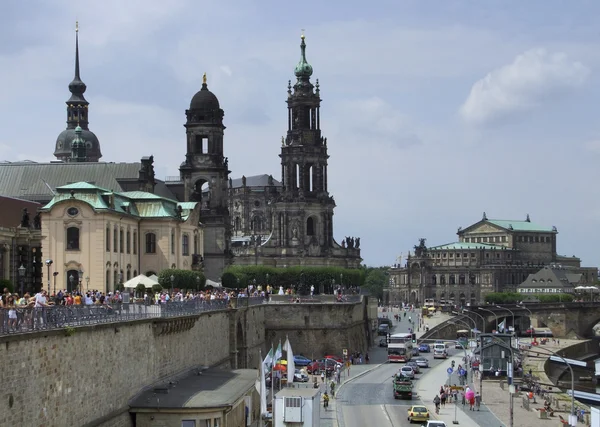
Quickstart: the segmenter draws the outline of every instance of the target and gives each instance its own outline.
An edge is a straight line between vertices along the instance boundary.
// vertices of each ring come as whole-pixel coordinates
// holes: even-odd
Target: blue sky
[[[184,114],[206,71],[210,89],[218,96],[226,118],[225,150],[233,177],[266,173],[280,179],[279,153],[281,136],[286,133],[286,90],[299,56],[300,31],[305,28],[308,60],[321,84],[321,126],[330,151],[329,188],[337,203],[333,229],[338,242],[345,236],[360,236],[363,258],[368,265],[392,264],[424,236],[430,246],[454,241],[456,230],[478,221],[484,211],[490,219],[524,219],[528,213],[534,222],[559,228],[558,253],[581,256],[585,265],[597,265],[600,209],[595,186],[599,179],[600,125],[598,120],[600,36],[595,20],[600,11],[600,3],[592,1],[377,1],[284,2],[276,1],[162,1],[154,0],[56,1],[0,2],[0,160],[51,161],[56,137],[65,126],[67,90],[74,68],[74,22],[80,22],[81,73],[90,107],[90,128],[100,139],[104,161],[139,161],[141,156],[154,154],[158,177],[177,175],[185,153]]]

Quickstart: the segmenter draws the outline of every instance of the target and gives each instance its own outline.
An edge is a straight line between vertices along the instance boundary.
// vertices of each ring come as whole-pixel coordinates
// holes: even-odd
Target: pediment
[[[489,233],[494,233],[507,231],[504,228],[491,223],[485,220],[482,220],[462,230],[457,234],[462,235],[466,234]]]

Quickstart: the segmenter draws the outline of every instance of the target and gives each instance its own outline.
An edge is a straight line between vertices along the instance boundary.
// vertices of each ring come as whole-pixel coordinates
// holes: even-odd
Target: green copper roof
[[[495,220],[491,219],[486,221],[490,223],[506,229],[511,229],[515,231],[543,232],[556,232],[556,228],[543,226],[533,223],[529,221],[515,220]]]
[[[60,190],[99,190],[105,192],[109,192],[110,190],[105,189],[89,183],[87,182],[77,182],[65,185],[56,188],[60,193]]]
[[[301,58],[295,69],[295,75],[299,78],[308,78],[313,74],[313,69],[311,65],[307,62],[306,58],[306,54],[305,49],[306,51],[305,37],[303,34],[301,37]]]
[[[477,243],[457,242],[453,242],[455,243],[450,243],[438,246],[433,247],[429,247],[428,250],[472,250],[485,249],[504,250],[509,249],[504,246],[487,244]]]

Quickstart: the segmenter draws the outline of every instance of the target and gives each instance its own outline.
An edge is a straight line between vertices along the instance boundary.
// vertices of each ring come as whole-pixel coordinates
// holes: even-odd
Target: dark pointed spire
[[[306,49],[305,36],[303,33],[301,36],[301,58],[298,64],[295,69],[295,74],[299,80],[308,80],[313,73],[313,69],[311,65],[307,62],[306,55]]]
[[[76,40],[75,63],[75,75],[73,80],[69,85],[69,90],[72,94],[72,95],[68,102],[83,102],[87,104],[87,102],[84,97],[85,92],[87,87],[83,82],[80,77],[79,53],[78,40],[78,35],[79,29],[78,22],[76,22]]]

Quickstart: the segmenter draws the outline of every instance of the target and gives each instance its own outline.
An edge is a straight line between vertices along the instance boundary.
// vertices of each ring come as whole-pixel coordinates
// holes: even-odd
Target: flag
[[[269,352],[264,359],[262,364],[268,368],[269,369],[270,369],[273,363],[273,346],[272,346]]]
[[[288,384],[292,384],[294,380],[295,368],[294,357],[290,342],[286,335],[286,340],[284,346],[284,348],[287,354],[287,378]]]
[[[264,363],[265,362],[261,363],[259,368],[260,386],[259,397],[260,395],[260,409],[261,417],[267,414],[267,402],[266,379],[266,372]],[[272,353],[272,348],[271,351]]]
[[[276,364],[281,360],[282,356],[282,348],[281,341],[280,341],[278,346],[273,357],[273,363]]]
[[[503,320],[498,326],[499,331],[503,332],[505,328],[505,320]]]

